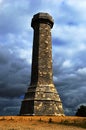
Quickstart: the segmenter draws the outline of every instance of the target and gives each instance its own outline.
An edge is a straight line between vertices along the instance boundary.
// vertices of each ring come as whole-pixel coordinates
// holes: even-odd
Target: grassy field
[[[86,129],[86,117],[82,117],[68,116],[59,116],[61,117],[55,116],[0,116],[0,130],[49,130],[47,129],[52,130],[74,130],[72,129],[77,130],[81,130]]]

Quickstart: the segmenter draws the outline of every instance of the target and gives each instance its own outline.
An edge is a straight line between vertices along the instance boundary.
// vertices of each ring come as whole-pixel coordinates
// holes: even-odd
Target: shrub
[[[76,116],[86,117],[86,106],[82,105],[81,104],[80,109],[79,107],[76,113]]]

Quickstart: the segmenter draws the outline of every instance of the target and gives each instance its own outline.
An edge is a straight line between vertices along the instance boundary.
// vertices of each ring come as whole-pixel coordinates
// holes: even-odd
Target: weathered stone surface
[[[61,101],[56,89],[53,83],[52,63],[52,50],[51,33],[51,28],[53,27],[53,23],[54,23],[52,18],[49,14],[45,13],[39,13],[35,15],[34,16],[32,20],[31,26],[33,27],[34,31],[33,48],[32,64],[31,81],[30,85],[26,93],[25,94],[24,100],[22,102],[20,113],[20,115],[64,115]]]

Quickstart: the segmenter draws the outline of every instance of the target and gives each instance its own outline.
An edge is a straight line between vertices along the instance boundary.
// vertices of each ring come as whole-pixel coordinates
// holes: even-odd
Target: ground
[[[0,116],[0,130],[85,130],[86,128],[86,116],[85,118],[81,117],[76,117],[72,116],[71,118],[71,116],[67,117],[67,116],[62,117],[54,116]]]

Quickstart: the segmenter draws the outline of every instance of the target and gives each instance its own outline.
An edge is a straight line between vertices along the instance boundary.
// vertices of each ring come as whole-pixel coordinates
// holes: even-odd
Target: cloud
[[[17,116],[19,113],[20,106],[21,104],[20,105],[21,100],[18,98],[11,99],[13,98],[10,99],[8,98],[0,98],[0,115],[15,115],[15,112]]]
[[[77,71],[77,73],[82,75],[86,75],[86,67],[84,68],[79,68]]]
[[[30,22],[30,15],[27,15],[29,7],[29,1],[25,0],[27,1],[22,0],[20,5],[20,1],[16,1],[16,0],[12,2],[10,0],[8,1],[4,1],[2,7],[0,9],[0,15],[1,19],[0,22],[0,32],[1,34],[14,33],[19,33],[27,29],[28,21]]]
[[[2,4],[3,0],[0,0],[0,4]]]
[[[30,82],[29,75],[30,77],[30,64],[27,63],[26,60],[19,57],[13,54],[12,55],[10,51],[9,50],[9,49],[2,47],[0,50],[0,70],[1,68],[0,75],[0,97],[10,97],[8,98],[14,97],[21,96],[26,89],[27,85],[28,87],[28,82]]]
[[[72,64],[70,60],[65,60],[67,61],[64,61],[62,66],[65,68],[67,68],[68,66],[68,68],[72,66]]]
[[[0,105],[0,116],[3,112],[3,115],[10,114],[16,114],[19,112],[21,101],[21,97],[22,97],[29,86],[31,75],[31,64],[32,52],[33,34],[33,30],[31,27],[31,20],[34,14],[35,14],[39,12],[47,12],[52,15],[52,16],[54,20],[54,27],[52,28],[53,56],[53,71],[54,77],[53,77],[55,85],[59,93],[63,103],[65,113],[69,115],[74,115],[76,111],[76,108],[81,104],[85,104],[86,87],[86,57],[85,59],[86,51],[86,13],[85,15],[86,9],[86,1],[84,0],[83,1],[79,0],[57,0],[53,0],[51,3],[51,0],[43,1],[45,0],[39,0],[35,1],[29,0],[17,0],[13,1],[9,0],[0,0]]]
[[[86,92],[86,83],[85,68],[83,68],[81,69],[76,66],[70,66],[70,69],[68,69],[68,67],[62,68],[64,67],[60,65],[62,64],[59,65],[58,63],[57,68],[54,66],[54,82],[57,89],[59,93],[62,100],[65,112],[67,115],[74,114],[76,111],[77,106],[80,104],[85,104],[85,97],[84,99]],[[60,63],[59,60],[58,62]]]

